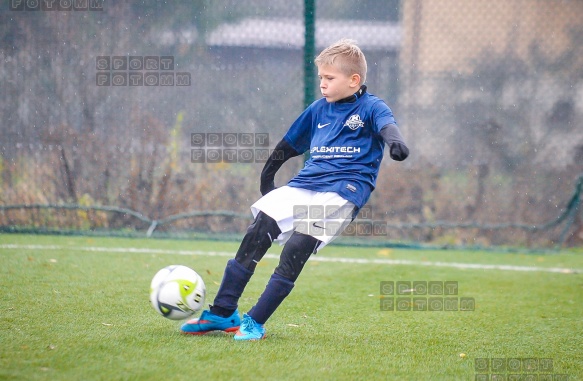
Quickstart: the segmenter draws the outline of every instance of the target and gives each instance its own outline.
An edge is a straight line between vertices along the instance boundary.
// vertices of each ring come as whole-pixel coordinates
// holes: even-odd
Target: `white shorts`
[[[250,207],[254,217],[261,211],[273,218],[277,223],[282,233],[274,240],[281,245],[285,244],[294,231],[312,236],[322,242],[317,249],[321,249],[342,233],[352,220],[355,207],[353,203],[343,198],[334,192],[319,192],[288,186],[283,186],[268,193]]]

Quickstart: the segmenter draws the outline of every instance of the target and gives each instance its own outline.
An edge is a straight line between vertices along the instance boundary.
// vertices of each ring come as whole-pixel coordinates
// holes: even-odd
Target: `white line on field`
[[[423,266],[434,267],[448,267],[462,269],[495,270],[515,271],[524,272],[543,272],[571,274],[583,273],[582,269],[563,268],[555,267],[548,268],[531,266],[497,265],[468,263],[446,262],[419,261],[390,259],[370,259],[311,256],[310,261],[324,262],[366,264],[399,265]],[[0,249],[41,250],[64,250],[77,251],[100,252],[133,253],[162,254],[187,255],[234,257],[234,253],[229,252],[191,250],[173,250],[138,248],[83,247],[48,245],[36,245],[2,244]],[[264,258],[278,259],[279,255],[267,253]]]

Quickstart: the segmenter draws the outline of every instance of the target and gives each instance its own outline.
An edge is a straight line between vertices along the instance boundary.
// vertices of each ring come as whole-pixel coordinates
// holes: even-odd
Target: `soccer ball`
[[[157,272],[152,280],[150,288],[150,300],[154,309],[163,316],[172,320],[183,320],[193,315],[203,307],[206,289],[203,280],[200,275],[190,268],[182,265],[172,265],[164,268]]]

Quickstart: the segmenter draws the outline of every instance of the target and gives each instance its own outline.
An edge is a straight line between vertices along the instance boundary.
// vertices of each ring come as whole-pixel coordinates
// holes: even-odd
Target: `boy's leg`
[[[237,309],[238,301],[245,287],[253,274],[256,265],[261,259],[271,245],[273,240],[281,233],[277,224],[273,219],[264,213],[260,212],[254,221],[249,227],[246,234],[234,259],[229,260],[225,269],[221,285],[210,310],[203,311],[200,318],[192,319],[182,325],[181,331],[186,334],[200,335],[217,330],[228,332],[235,332],[239,327],[241,321]]]
[[[237,308],[239,298],[254,272],[257,264],[263,257],[273,242],[281,232],[275,220],[261,211],[256,217],[253,223],[248,227],[247,232],[234,258],[228,261],[219,290],[210,309],[213,314],[224,317],[231,316]]]
[[[284,247],[281,254],[279,263],[267,284],[265,289],[255,306],[249,311],[248,315],[254,319],[258,324],[264,324],[294,287],[294,283],[298,277],[310,256],[315,252],[321,241],[311,236],[296,232],[294,232]]]

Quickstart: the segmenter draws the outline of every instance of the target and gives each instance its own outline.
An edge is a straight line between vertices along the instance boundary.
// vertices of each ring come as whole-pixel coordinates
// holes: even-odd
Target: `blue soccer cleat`
[[[263,325],[256,322],[250,315],[244,314],[239,330],[235,333],[234,339],[240,341],[253,341],[263,339],[265,336],[266,331]]]
[[[234,332],[238,330],[241,323],[241,320],[237,309],[231,316],[225,318],[214,314],[208,310],[204,310],[199,318],[190,320],[181,326],[181,332],[185,334],[202,335],[214,331]]]

